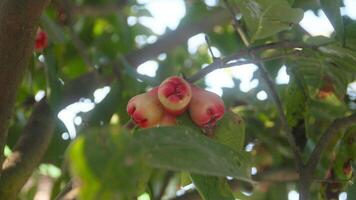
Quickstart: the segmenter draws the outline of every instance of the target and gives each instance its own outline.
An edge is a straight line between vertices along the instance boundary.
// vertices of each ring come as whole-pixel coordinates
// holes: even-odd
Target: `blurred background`
[[[51,94],[59,121],[50,147],[43,162],[28,181],[19,195],[19,199],[45,200],[54,198],[69,179],[69,174],[64,157],[68,144],[89,126],[103,126],[109,124],[125,124],[129,119],[126,113],[126,106],[128,99],[157,85],[170,75],[183,75],[187,78],[214,61],[204,36],[208,36],[214,57],[226,57],[246,47],[233,28],[230,14],[222,0],[91,0],[59,1],[53,0],[41,18],[40,29],[48,34],[48,46],[42,51],[35,52],[29,69],[19,91],[16,106],[16,116],[11,125],[8,144],[5,150],[5,155],[10,155],[12,148],[29,116],[31,106],[42,99],[45,95]],[[252,63],[216,70],[197,82],[198,85],[221,96],[227,106],[243,117],[246,122],[246,133],[245,150],[253,156],[255,166],[251,167],[251,174],[262,179],[258,186],[237,183],[236,196],[242,199],[280,199],[297,200],[296,175],[293,171],[292,156],[282,135],[276,133],[280,128],[277,111],[272,103],[265,84],[261,81],[258,67]],[[266,66],[276,84],[283,100],[287,99],[290,80],[290,70],[296,65],[308,67],[313,64],[322,66],[316,69],[317,77],[310,78],[311,87],[307,89],[311,100],[308,99],[309,113],[306,127],[308,137],[317,138],[317,134],[308,136],[309,132],[319,132],[309,124],[321,123],[321,128],[326,124],[316,119],[322,119],[328,122],[350,110],[356,110],[356,79],[330,76],[335,72],[328,72],[323,63],[314,64],[325,58],[320,55],[319,60],[293,58],[289,60],[281,59],[265,62]],[[300,8],[304,10],[303,20],[288,30],[255,42],[254,45],[283,40],[295,40],[304,41],[317,36],[322,36],[323,40],[335,38],[334,28],[316,0],[296,0],[290,1],[292,8]],[[174,199],[194,190],[194,184],[182,182],[182,175],[158,171],[152,181],[153,188],[158,191],[162,184],[168,185],[161,195],[164,199]],[[356,0],[343,0],[341,11],[351,47],[355,49],[356,29]],[[246,27],[235,1],[231,1],[232,8],[235,12],[235,17]],[[338,198],[342,200],[351,199],[348,195],[348,189],[338,191]],[[144,192],[137,200],[149,200],[151,196]],[[310,152],[315,143],[307,143],[304,152]],[[327,169],[320,171],[320,177],[324,176]],[[338,154],[338,150],[331,150],[330,154]],[[280,177],[275,180],[267,180],[274,177]],[[354,195],[356,188],[352,186]]]

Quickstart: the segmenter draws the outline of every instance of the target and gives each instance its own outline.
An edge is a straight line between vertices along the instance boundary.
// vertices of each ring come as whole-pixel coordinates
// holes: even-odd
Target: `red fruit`
[[[319,90],[317,96],[320,99],[325,99],[334,93],[335,91],[333,84],[333,82],[331,78],[327,76],[324,76],[323,79],[323,84],[321,88]]]
[[[156,126],[163,116],[164,110],[159,101],[158,98],[157,94],[158,88],[156,87],[146,93],[140,94],[131,98],[128,103],[127,107],[127,111],[128,113],[137,125],[142,128],[147,128],[151,127]]]
[[[343,171],[346,177],[351,178],[352,176],[352,170],[353,172],[352,167],[352,159],[350,159],[346,161],[343,166]]]
[[[41,51],[48,46],[48,38],[47,33],[43,31],[40,29],[38,29],[35,42],[35,50],[37,51]]]
[[[158,126],[173,126],[177,125],[177,122],[175,116],[168,113],[164,113],[162,117],[158,123]]]
[[[180,77],[176,76],[173,76],[166,79],[166,80],[161,83],[158,89],[158,97],[161,103],[167,111],[169,113],[173,115],[178,115],[183,113],[187,107],[192,97],[192,93],[191,88],[189,83]]]
[[[207,91],[195,86],[192,86],[192,93],[193,93],[191,101],[189,105],[189,112],[192,119],[198,126],[206,128],[210,128],[214,126],[215,126],[217,120],[221,119],[223,117],[225,106],[224,108],[224,103],[220,97],[214,93]]]

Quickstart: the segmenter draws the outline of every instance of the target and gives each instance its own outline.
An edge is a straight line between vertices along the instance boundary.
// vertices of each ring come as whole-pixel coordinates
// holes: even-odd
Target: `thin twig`
[[[165,176],[163,180],[162,186],[157,199],[159,200],[162,199],[162,198],[164,195],[168,186],[169,182],[173,176],[175,174],[171,171],[168,171]]]
[[[215,61],[217,57],[215,56],[212,50],[212,46],[211,45],[210,40],[207,34],[205,34],[205,40],[207,44],[209,51],[212,57],[213,61]]]
[[[279,59],[284,58],[291,55],[300,55],[301,51],[299,50],[294,50],[292,51],[284,54],[268,57],[255,59],[245,60],[240,60],[232,62],[227,63],[226,65],[221,68],[224,68],[233,67],[238,65],[249,64],[253,63],[254,64],[262,62],[264,62]]]
[[[321,137],[315,148],[312,153],[306,165],[306,169],[310,170],[313,173],[316,168],[319,161],[321,157],[322,153],[330,142],[334,135],[338,133],[340,130],[356,124],[356,113],[344,118],[334,120],[334,121],[324,133]]]
[[[288,124],[285,113],[284,112],[283,105],[276,89],[275,85],[267,71],[265,66],[263,62],[259,62],[261,63],[257,64],[262,76],[269,89],[269,92],[272,98],[276,105],[277,109],[279,113],[281,123],[289,144],[293,152],[296,168],[298,172],[303,165],[303,162],[299,148],[297,146],[292,134],[291,129]],[[229,10],[234,22],[234,27],[236,31],[244,42],[245,46],[249,48],[250,44],[247,39],[247,37],[244,31],[236,18],[231,6],[228,2],[228,0],[224,0],[224,2]],[[251,54],[254,59],[256,56],[256,52],[252,52]]]
[[[264,58],[258,59],[240,60],[245,59],[251,57],[251,55],[256,54],[261,51],[272,49],[289,48],[293,49],[298,48],[314,48],[311,46],[297,42],[287,41],[280,41],[282,42],[270,43],[261,45],[253,47],[243,49],[239,51],[224,58],[216,58],[214,62],[202,69],[192,76],[186,79],[191,83],[195,82],[202,78],[209,73],[217,69],[235,66],[239,64],[255,63],[258,61],[264,61],[276,59],[283,57],[283,55],[280,55],[276,57]],[[300,50],[294,50],[294,53],[300,52]],[[289,54],[285,54],[284,56],[286,56]]]
[[[250,43],[247,36],[243,30],[242,29],[240,24],[237,20],[236,17],[235,12],[234,12],[231,4],[229,4],[228,0],[224,0],[224,5],[225,3],[226,7],[231,15],[233,19],[233,26],[235,30],[238,34],[242,40],[245,45],[246,46],[250,46]]]
[[[280,98],[275,87],[274,83],[268,73],[263,63],[261,63],[258,65],[261,72],[262,77],[266,83],[270,91],[269,92],[272,98],[276,105],[277,109],[279,113],[281,124],[283,128],[283,130],[287,138],[289,144],[293,152],[296,168],[298,173],[303,165],[303,161],[301,157],[301,153],[297,145],[296,144],[290,128],[286,119],[286,115],[285,115],[282,103]]]
[[[353,125],[356,125],[356,113],[353,113],[353,114],[347,117],[339,119],[334,120],[334,121],[325,131],[319,140],[317,144],[307,162],[305,167],[303,168],[301,172],[300,185],[300,191],[301,199],[305,200],[310,199],[310,188],[313,181],[313,175],[314,175],[321,158],[322,154],[325,150],[330,142],[338,132]]]
[[[335,180],[323,179],[313,179],[313,181],[323,183],[345,183],[352,182],[352,178],[348,179]]]
[[[64,187],[62,191],[58,192],[60,193],[55,197],[55,200],[60,200],[69,192],[73,189],[73,182],[71,179]]]
[[[135,128],[136,126],[135,122],[131,119],[130,120],[126,122],[127,123],[123,125],[123,127],[129,130],[131,130]]]

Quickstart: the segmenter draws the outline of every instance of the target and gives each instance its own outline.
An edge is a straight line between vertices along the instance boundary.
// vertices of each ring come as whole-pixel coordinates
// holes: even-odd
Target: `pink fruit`
[[[191,88],[189,83],[182,78],[177,76],[171,76],[161,83],[159,87],[158,88],[158,97],[161,103],[164,107],[167,112],[173,115],[178,115],[183,113],[186,109],[192,97],[192,93]]]
[[[215,126],[217,120],[221,119],[223,117],[225,108],[224,103],[220,97],[214,93],[207,91],[195,86],[192,86],[192,97],[191,101],[189,105],[189,111],[191,118],[197,125],[201,127],[208,128]]]
[[[166,112],[165,112],[162,117],[158,123],[158,126],[173,126],[177,125],[176,117],[175,116],[170,114]]]
[[[147,128],[156,126],[163,116],[164,110],[158,99],[157,93],[158,89],[157,87],[146,93],[140,94],[131,98],[128,103],[127,107],[127,111],[133,120],[139,127],[143,128]]]

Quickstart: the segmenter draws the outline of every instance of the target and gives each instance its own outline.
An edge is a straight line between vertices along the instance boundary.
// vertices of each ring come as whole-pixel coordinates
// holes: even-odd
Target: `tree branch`
[[[70,192],[73,188],[73,181],[72,179],[64,186],[63,191],[62,189],[54,199],[55,200],[62,200],[65,195]]]
[[[284,55],[275,56],[275,57],[260,58],[248,59],[252,55],[262,51],[272,49],[289,48],[293,49],[298,48],[312,48],[312,46],[296,42],[288,41],[281,41],[283,42],[270,43],[257,46],[243,49],[238,52],[221,59],[222,58],[217,58],[214,62],[205,67],[187,79],[190,82],[195,82],[207,75],[209,73],[215,70],[234,66],[239,65],[251,63],[257,63],[269,60],[278,59],[285,56],[296,53],[300,53],[300,50],[295,50],[291,52]],[[245,58],[247,60],[241,60]]]
[[[263,63],[262,62],[259,66],[260,72],[261,70],[262,77],[266,83],[270,91],[269,91],[272,98],[276,105],[279,114],[282,127],[294,156],[295,163],[296,169],[299,172],[301,168],[304,164],[301,155],[301,153],[296,143],[292,134],[290,126],[288,124],[285,113],[284,112],[283,105],[275,87],[274,83],[268,73]]]
[[[279,113],[281,124],[287,138],[289,144],[293,153],[295,164],[297,170],[298,172],[303,165],[303,161],[301,155],[301,153],[294,139],[292,134],[291,129],[288,124],[285,113],[284,112],[283,105],[276,89],[275,84],[272,80],[272,79],[268,73],[263,62],[259,62],[261,63],[256,64],[261,72],[262,78],[268,86],[269,92],[276,106]],[[224,2],[229,10],[234,22],[234,27],[236,31],[241,38],[244,42],[245,46],[249,48],[250,44],[247,38],[247,35],[240,25],[238,20],[236,18],[231,5],[229,5],[228,0],[224,0]],[[253,52],[251,57],[255,58],[257,54]]]
[[[310,170],[312,173],[317,167],[317,165],[320,160],[322,153],[335,135],[336,134],[341,130],[349,127],[353,125],[356,125],[356,113],[353,114],[347,117],[334,120],[333,122],[320,138],[308,161],[306,165],[306,169]]]
[[[343,129],[345,129],[353,125],[356,125],[356,113],[354,113],[347,117],[334,120],[332,124],[327,128],[319,140],[316,146],[310,156],[305,166],[301,172],[300,184],[300,191],[301,199],[305,200],[310,199],[310,188],[313,181],[313,177],[317,168],[318,164],[320,161],[322,154],[325,150],[328,145],[336,134]]]
[[[4,147],[7,137],[7,131],[13,108],[15,104],[16,94],[18,88],[30,59],[32,53],[34,49],[34,42],[40,15],[47,4],[47,0],[39,0],[35,1],[25,0],[4,0],[0,2],[0,80],[0,84],[2,88],[0,102],[0,163],[2,163],[4,159],[3,152]],[[1,168],[0,170],[0,176],[1,174]]]
[[[2,167],[3,173],[0,179],[0,199],[15,199],[15,197],[41,161],[44,154],[45,154],[52,137],[55,126],[56,117],[52,112],[46,100],[43,100],[35,105],[32,114],[21,135],[20,138],[15,146],[13,154],[5,160]],[[106,83],[106,80],[98,74],[94,72],[83,75],[76,79],[65,84],[62,101],[60,107],[63,107],[75,101],[77,101],[79,97],[86,97],[92,94],[97,87]]]
[[[231,16],[233,19],[233,26],[235,30],[238,34],[245,45],[246,46],[250,46],[250,43],[247,36],[241,26],[239,22],[236,18],[236,17],[235,13],[231,4],[229,4],[228,0],[223,0],[224,3],[226,8],[229,12]],[[239,10],[238,12],[240,12]]]
[[[20,138],[14,148],[13,152],[5,161],[2,166],[3,172],[0,178],[0,199],[15,199],[18,193],[31,175],[33,171],[39,164],[51,140],[54,131],[55,125],[53,114],[47,101],[43,99],[35,105],[30,118],[26,125]]]
[[[140,49],[126,55],[125,57],[132,66],[136,67],[146,61],[150,59],[155,57],[161,53],[164,53],[170,51],[179,45],[187,41],[190,37],[194,35],[202,32],[206,32],[212,30],[215,26],[224,24],[229,21],[229,15],[223,10],[216,10],[210,15],[202,18],[190,24],[179,26],[175,31],[167,33],[163,36],[155,43],[146,46]]]

